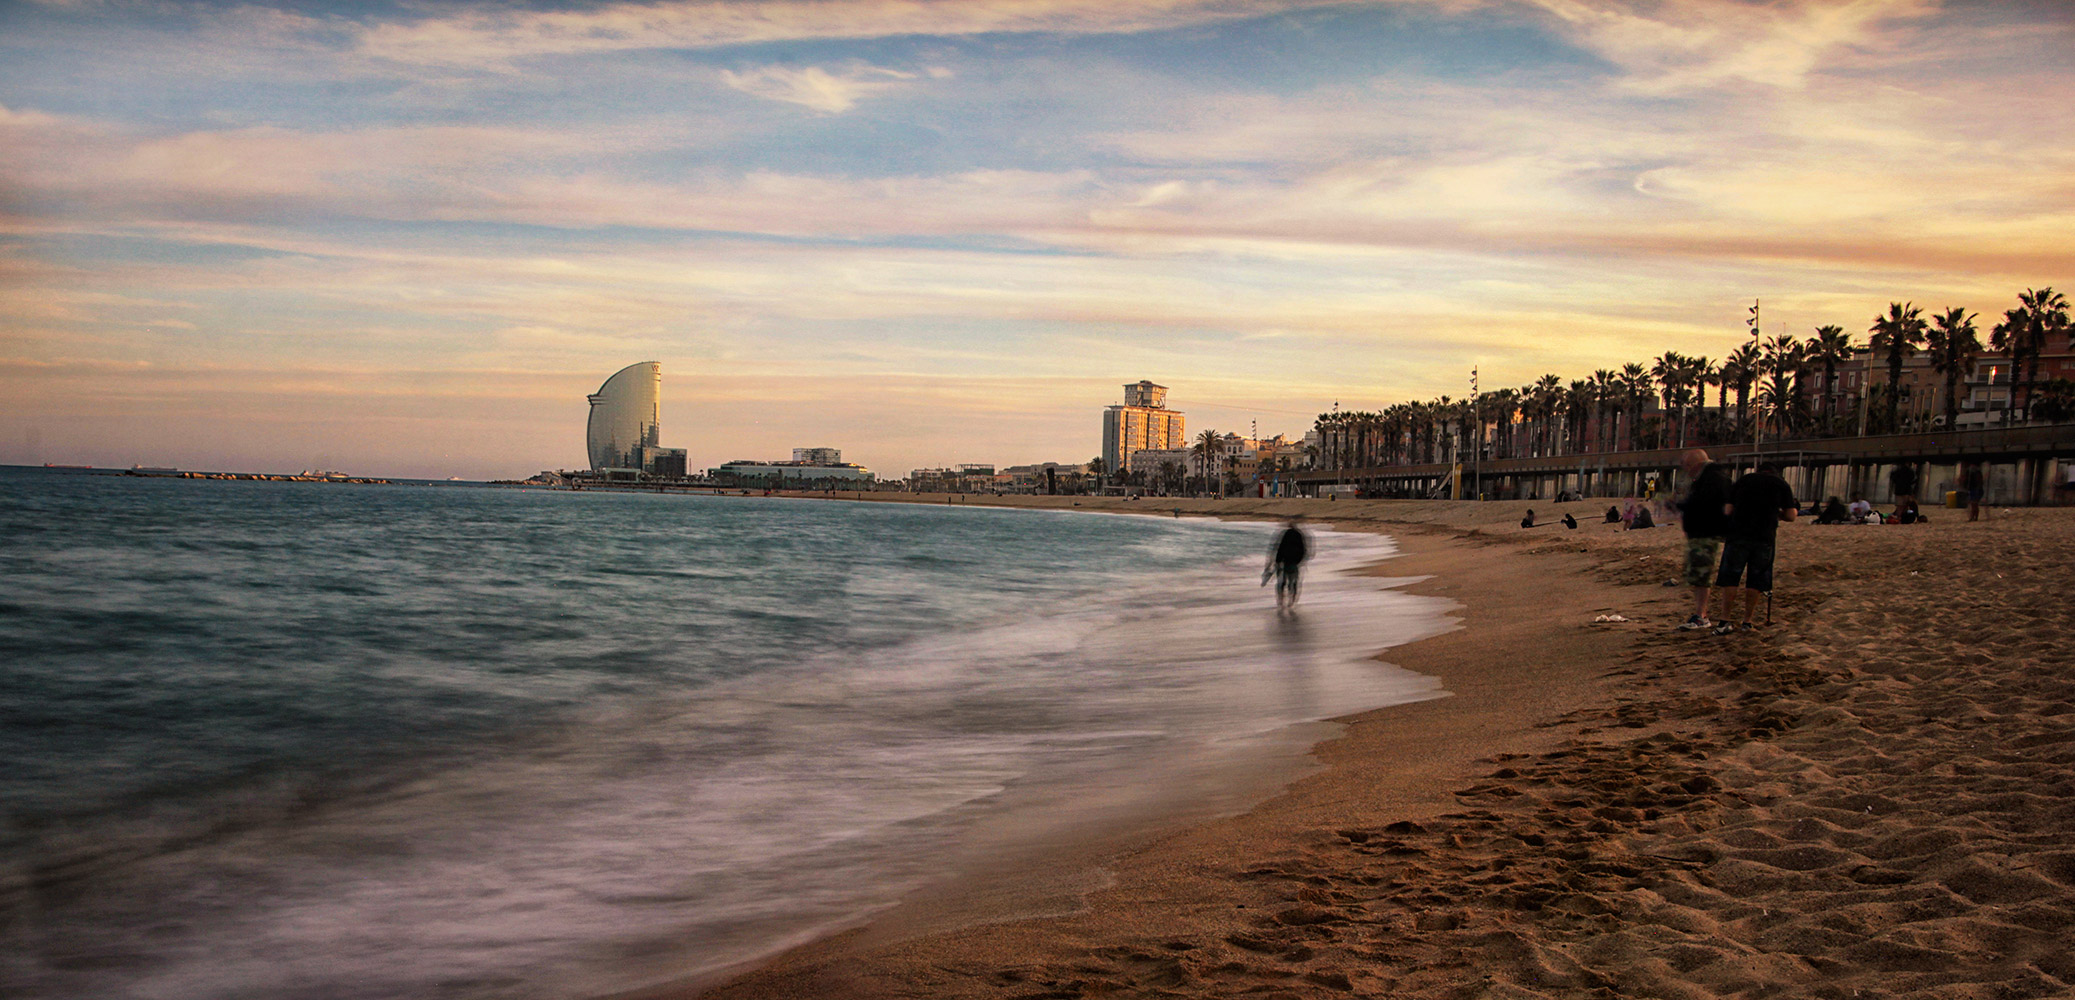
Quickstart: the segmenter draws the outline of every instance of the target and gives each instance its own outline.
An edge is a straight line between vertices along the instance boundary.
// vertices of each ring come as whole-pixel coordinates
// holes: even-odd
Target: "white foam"
[[[982,629],[924,636],[864,654],[822,653],[781,672],[736,679],[671,702],[584,720],[543,744],[415,782],[375,800],[317,815],[288,833],[230,840],[137,872],[140,887],[159,885],[184,896],[178,909],[158,911],[156,953],[133,969],[62,981],[111,998],[554,996],[619,989],[739,963],[860,919],[929,881],[985,827],[1036,836],[1146,808],[1171,808],[1176,790],[1214,785],[1213,771],[1248,753],[1264,733],[1382,705],[1442,695],[1436,681],[1374,661],[1375,651],[1449,629],[1445,601],[1403,594],[1347,570],[1395,551],[1386,538],[1315,531],[1315,559],[1296,616],[1279,616],[1251,558],[1158,580],[1125,580],[1039,613],[1011,614]],[[1044,810],[1044,822],[1002,823],[999,809]],[[1204,524],[1202,530],[1261,532],[1262,527]]]

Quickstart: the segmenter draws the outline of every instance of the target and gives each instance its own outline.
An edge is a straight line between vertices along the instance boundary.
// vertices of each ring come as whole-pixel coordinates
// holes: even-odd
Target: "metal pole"
[[[1481,498],[1481,448],[1483,433],[1483,426],[1481,418],[1481,399],[1478,377],[1478,369],[1473,367],[1471,375],[1473,421],[1475,428],[1472,461],[1472,498]]]
[[[1747,321],[1751,328],[1754,339],[1754,347],[1762,348],[1761,309],[1761,300],[1754,298],[1754,305],[1749,309],[1750,317]],[[1754,464],[1760,447],[1763,420],[1757,408],[1753,407],[1752,415],[1753,423],[1753,458]],[[1753,397],[1758,386],[1755,373],[1751,373],[1753,380]]]

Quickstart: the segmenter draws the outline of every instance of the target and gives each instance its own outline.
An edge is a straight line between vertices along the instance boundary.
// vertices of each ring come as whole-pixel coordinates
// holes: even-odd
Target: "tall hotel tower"
[[[590,412],[587,430],[588,454],[593,471],[622,470],[645,470],[645,450],[656,448],[659,443],[660,363],[651,361],[630,365],[608,378],[597,393],[589,395]]]
[[[1103,416],[1103,444],[1102,457],[1105,469],[1113,474],[1125,469],[1132,453],[1139,450],[1183,448],[1187,446],[1183,413],[1165,408],[1164,398],[1167,388],[1147,381],[1124,385],[1125,403],[1106,407]]]

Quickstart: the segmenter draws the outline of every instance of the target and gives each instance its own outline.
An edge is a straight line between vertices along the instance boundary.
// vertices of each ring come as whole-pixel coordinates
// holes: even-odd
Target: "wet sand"
[[[1313,751],[1323,767],[1247,813],[1061,863],[1101,866],[1107,881],[1070,914],[1019,918],[1013,906],[946,913],[926,897],[859,930],[798,949],[703,994],[687,986],[642,992],[641,997],[1389,997],[2062,996],[2075,984],[2075,729],[2075,510],[2016,510],[1973,525],[1942,509],[1923,527],[1783,526],[1772,625],[1726,638],[1673,630],[1689,611],[1690,590],[1665,586],[1682,556],[1678,529],[1518,528],[1526,504],[1362,501],[1138,501],[1019,497],[1005,503],[1262,518],[1300,511],[1340,528],[1396,534],[1406,554],[1372,569],[1380,577],[1433,576],[1412,589],[1456,599],[1464,629],[1385,652],[1382,659],[1441,678],[1453,697],[1367,712]],[[1603,501],[1533,505],[1541,518],[1604,512]]]

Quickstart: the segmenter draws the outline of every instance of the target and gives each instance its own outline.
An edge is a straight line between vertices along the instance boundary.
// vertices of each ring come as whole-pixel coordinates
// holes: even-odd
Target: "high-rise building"
[[[588,455],[593,472],[622,471],[649,471],[646,450],[659,448],[660,363],[650,361],[630,365],[608,378],[597,392],[588,396],[590,412],[587,430]]]
[[[843,464],[840,449],[827,447],[792,448],[792,462],[826,466],[835,466]]]
[[[1103,416],[1102,457],[1105,469],[1113,473],[1127,469],[1130,456],[1137,451],[1181,448],[1187,445],[1184,416],[1181,412],[1167,409],[1164,402],[1166,387],[1143,380],[1137,383],[1124,385],[1125,403],[1106,407]]]

